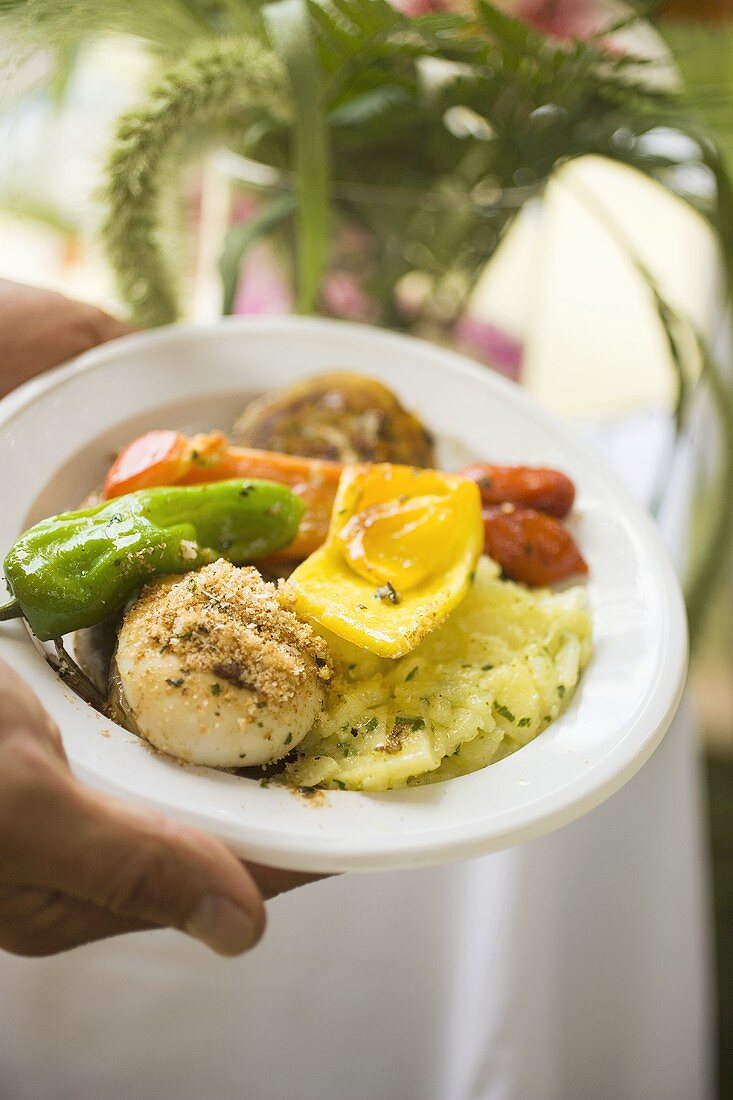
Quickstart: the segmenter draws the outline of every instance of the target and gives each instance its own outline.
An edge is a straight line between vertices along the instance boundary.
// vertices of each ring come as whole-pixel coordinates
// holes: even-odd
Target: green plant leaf
[[[329,240],[331,179],[328,131],[322,107],[319,64],[313,41],[311,24],[305,0],[279,0],[264,9],[264,16],[273,46],[284,64],[292,87],[294,112],[293,151],[298,207],[298,303],[300,312],[307,313],[314,310],[327,254]]]
[[[232,227],[227,235],[220,261],[220,268],[223,290],[223,303],[222,310],[224,315],[231,315],[233,311],[242,263],[251,247],[280,223],[293,214],[297,206],[295,198],[292,194],[284,194],[271,199],[251,218]]]
[[[487,0],[478,0],[477,10],[481,21],[485,28],[501,42],[522,57],[532,56],[544,47],[547,48],[547,42],[541,34],[533,29],[531,25],[525,21],[513,17],[497,8]]]

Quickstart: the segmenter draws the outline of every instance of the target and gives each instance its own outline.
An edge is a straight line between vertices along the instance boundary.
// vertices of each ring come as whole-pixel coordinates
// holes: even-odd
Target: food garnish
[[[294,538],[304,508],[300,499],[283,485],[264,481],[230,480],[214,484],[182,488],[153,488],[136,492],[89,509],[54,516],[31,527],[16,542],[4,560],[4,572],[14,601],[0,609],[0,619],[24,616],[38,638],[46,641],[97,623],[116,610],[145,583],[162,574],[190,572],[222,556],[237,564],[260,559],[282,548]]]
[[[370,652],[387,657],[398,657],[410,651],[453,610],[465,596],[482,547],[483,537],[479,493],[474,483],[458,476],[413,467],[378,464],[347,467],[340,481],[327,542],[296,569],[289,580],[295,592],[295,608],[302,616]]]

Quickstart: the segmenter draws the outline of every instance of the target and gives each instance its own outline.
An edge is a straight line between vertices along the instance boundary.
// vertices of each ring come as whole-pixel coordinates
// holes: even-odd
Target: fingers
[[[69,299],[54,292],[0,280],[0,396],[43,371],[101,344],[133,331],[129,326],[94,306]]]
[[[223,844],[157,814],[120,803],[81,786],[69,772],[56,728],[32,692],[7,665],[0,663],[0,946],[23,953],[51,953],[87,940],[144,927],[173,927],[189,934],[222,955],[237,955],[254,946],[264,932],[264,903],[252,877]],[[32,920],[7,911],[8,899],[25,898],[29,903],[41,897],[49,899],[47,907]],[[65,925],[60,916],[73,910],[74,919]]]
[[[45,340],[43,342],[47,356],[53,358],[55,365],[118,337],[129,334],[134,331],[130,326],[92,305],[61,298],[55,312],[47,316],[46,321],[48,328]]]
[[[112,316],[101,310],[92,308],[89,317],[90,329],[95,346],[132,333],[136,330],[130,325]]]
[[[4,662],[0,660],[0,742],[22,730],[51,750],[62,762],[66,759],[58,728],[42,706],[37,697],[24,681]]]
[[[251,875],[222,844],[154,813],[119,803],[75,785],[72,795],[57,807],[55,827],[49,837],[43,865],[37,866],[34,881],[69,894],[127,921],[176,928],[189,934],[222,955],[238,955],[255,945],[264,931],[265,913],[262,899]]]
[[[32,885],[69,896],[116,917],[123,929],[142,925],[171,926],[200,940],[222,955],[236,955],[253,946],[263,934],[265,919],[263,900],[250,874],[222,844],[153,813],[118,803],[81,786],[71,775],[58,745],[58,732],[31,691],[8,667],[0,664],[0,885],[12,890]]]
[[[331,876],[318,874],[307,874],[279,869],[248,862],[247,867],[265,899],[269,900],[284,893]]]
[[[0,948],[25,957],[40,957],[54,954],[89,943],[114,936],[152,928],[150,924],[125,919],[93,905],[59,894],[36,888],[0,889]]]

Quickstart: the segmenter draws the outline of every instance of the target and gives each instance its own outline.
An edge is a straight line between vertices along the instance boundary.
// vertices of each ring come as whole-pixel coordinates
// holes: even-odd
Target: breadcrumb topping
[[[256,693],[259,702],[275,711],[291,704],[298,693],[311,685],[315,687],[330,678],[331,666],[326,643],[286,605],[287,599],[253,567],[236,567],[221,558],[196,572],[161,579],[146,587],[134,607],[135,629],[145,635],[164,652],[179,658],[183,685],[187,672],[201,670],[230,685]]]

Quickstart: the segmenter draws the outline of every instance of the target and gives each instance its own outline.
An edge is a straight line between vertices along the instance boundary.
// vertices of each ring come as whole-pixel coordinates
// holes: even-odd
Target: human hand
[[[266,923],[262,901],[319,878],[253,864],[246,868],[220,843],[154,813],[113,801],[78,784],[69,770],[57,728],[27,686],[0,661],[0,948],[26,955],[46,955],[120,933],[158,927],[177,927],[224,954],[237,954],[256,944]],[[46,369],[92,347],[131,331],[126,325],[95,308],[54,293],[0,280],[0,395]]]
[[[265,912],[256,876],[268,897],[308,880],[303,877],[256,867],[251,874],[221,843],[153,812],[118,802],[83,786],[71,775],[57,728],[26,684],[6,665],[0,662],[0,948],[20,955],[44,956],[121,933],[160,927],[176,928],[199,940],[221,955],[237,955],[254,946],[264,932]]]
[[[37,374],[89,349],[132,331],[130,327],[94,306],[69,299],[57,293],[0,279],[0,397]]]

